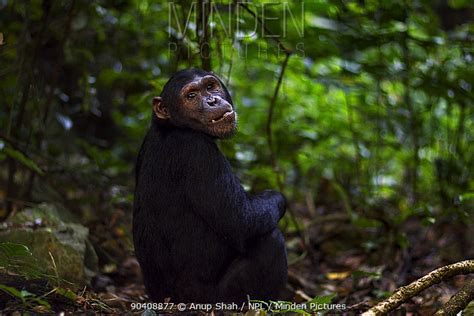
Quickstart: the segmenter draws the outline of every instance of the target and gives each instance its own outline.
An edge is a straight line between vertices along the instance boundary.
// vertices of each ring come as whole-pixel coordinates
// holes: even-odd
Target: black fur
[[[268,190],[257,196],[248,196],[233,173],[228,162],[219,150],[213,137],[189,128],[183,128],[161,123],[154,118],[140,150],[137,162],[133,231],[136,255],[141,266],[145,285],[151,300],[161,302],[168,296],[172,302],[243,302],[249,294],[251,299],[277,299],[287,280],[287,269],[286,252],[283,237],[277,226],[285,210],[285,199],[281,193]],[[180,101],[177,97],[180,88],[201,72],[188,70],[171,78],[161,95],[164,101],[179,107]],[[228,101],[232,102],[226,89]]]

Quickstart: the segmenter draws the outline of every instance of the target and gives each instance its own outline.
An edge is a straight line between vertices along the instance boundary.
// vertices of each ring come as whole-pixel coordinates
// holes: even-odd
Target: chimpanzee
[[[229,137],[235,133],[237,122],[237,115],[228,90],[220,79],[212,73],[196,69],[179,71],[166,83],[160,97],[153,98],[153,114],[152,123],[140,150],[136,167],[136,185],[134,205],[133,233],[136,255],[142,269],[144,283],[150,298],[156,302],[162,302],[168,297],[174,302],[214,303],[219,302],[245,302],[247,298],[264,300],[278,299],[287,279],[287,260],[284,240],[277,223],[285,212],[286,200],[281,193],[269,189],[256,196],[248,196],[232,171],[231,167],[216,145],[216,139]]]

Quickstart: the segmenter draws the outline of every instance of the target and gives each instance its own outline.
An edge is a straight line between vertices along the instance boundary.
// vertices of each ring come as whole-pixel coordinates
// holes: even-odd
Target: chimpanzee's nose
[[[216,103],[216,99],[215,97],[211,95],[211,97],[210,95],[207,99],[207,102],[209,106],[214,106]]]

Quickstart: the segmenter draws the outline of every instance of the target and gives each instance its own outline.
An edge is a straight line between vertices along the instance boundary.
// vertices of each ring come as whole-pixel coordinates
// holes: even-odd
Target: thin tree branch
[[[235,37],[235,32],[232,32],[232,40],[230,48],[230,58],[228,72],[227,71],[226,85],[228,85],[230,81],[230,78],[233,65],[234,46],[236,35]],[[234,0],[232,4],[232,11],[237,10],[237,2]]]
[[[285,53],[285,58],[282,64],[276,87],[273,94],[268,111],[268,116],[266,125],[267,143],[269,149],[271,164],[275,174],[278,187],[281,192],[285,191],[278,164],[273,148],[272,122],[274,110],[282,81],[289,59],[293,52],[290,48],[287,48],[277,37],[273,36],[271,37],[277,44],[279,49],[282,49]],[[307,246],[305,237],[294,213],[288,205],[287,210],[299,236],[305,251],[309,251],[310,247]],[[237,3],[253,16],[264,29],[265,32],[269,34],[273,34],[266,26],[263,20],[244,3],[239,2]]]
[[[416,203],[418,199],[418,172],[420,161],[418,153],[420,148],[419,131],[422,129],[418,126],[423,122],[419,122],[416,108],[411,96],[410,78],[411,74],[411,60],[410,49],[408,44],[409,38],[408,31],[405,31],[402,35],[401,41],[402,51],[402,55],[404,66],[404,70],[402,76],[402,81],[404,88],[403,101],[409,113],[409,123],[412,141],[412,161],[409,166],[409,170],[411,186],[412,203]],[[405,7],[405,21],[406,25],[409,25],[410,8],[408,4]]]
[[[43,0],[42,4],[43,10],[42,22],[41,27],[36,39],[29,68],[27,72],[22,91],[22,93],[19,105],[19,114],[14,129],[15,133],[13,135],[21,135],[20,131],[21,131],[26,110],[27,101],[29,100],[30,88],[33,78],[33,72],[43,37],[49,23],[49,19],[52,5],[50,0]],[[8,157],[8,172],[6,196],[9,198],[15,197],[16,193],[15,182],[15,176],[17,169],[17,165],[14,159]],[[13,208],[13,205],[10,200],[6,200],[6,207],[5,218],[10,214]],[[7,131],[8,136],[11,131]],[[12,112],[13,114],[13,107]]]
[[[435,284],[437,284],[459,274],[465,274],[474,273],[474,260],[467,260],[459,262],[450,265],[444,266],[433,271],[408,285],[400,288],[388,298],[362,314],[362,316],[367,316],[384,315],[395,309],[407,300]]]
[[[48,92],[46,100],[44,104],[44,112],[42,120],[42,125],[40,125],[39,130],[36,136],[36,149],[39,150],[43,142],[47,126],[49,116],[52,106],[55,88],[56,88],[61,68],[64,62],[64,48],[67,41],[69,37],[71,28],[75,4],[75,0],[72,0],[69,7],[67,15],[67,19],[65,24],[65,31],[59,43],[60,50],[58,60],[53,69],[50,82],[50,88]],[[30,196],[33,186],[36,173],[32,171],[30,171],[24,195],[19,195],[26,199]]]
[[[270,105],[268,110],[268,114],[266,126],[267,142],[269,148],[271,164],[273,168],[277,174],[277,183],[279,187],[282,187],[282,183],[279,176],[279,170],[275,156],[273,148],[273,142],[272,127],[273,115],[276,102],[282,81],[288,62],[290,54],[286,54],[285,60],[283,61],[278,79],[277,84],[275,88],[274,93],[270,102]]]
[[[448,315],[456,315],[467,306],[470,302],[474,300],[474,278],[465,284],[459,291],[451,297],[449,301],[440,309],[435,313],[435,316]]]
[[[344,95],[345,103],[347,111],[348,122],[348,126],[351,133],[352,143],[355,153],[355,168],[356,182],[357,186],[362,187],[367,187],[367,183],[364,183],[364,185],[361,185],[362,181],[362,175],[361,177],[362,170],[361,165],[362,157],[359,146],[359,140],[356,133],[354,126],[354,117],[352,105],[350,102],[349,97],[345,91]]]
[[[285,188],[281,179],[281,175],[280,170],[273,147],[273,134],[272,127],[273,115],[276,102],[283,78],[291,53],[287,52],[284,60],[281,67],[280,72],[276,86],[270,104],[268,111],[267,124],[266,123],[267,144],[269,149],[270,157],[271,164],[274,171],[278,187],[281,192],[285,192]],[[306,239],[293,211],[288,205],[287,210],[289,215],[295,226],[297,232],[306,251],[310,248],[306,244]]]
[[[198,13],[197,30],[197,35],[199,39],[199,52],[201,60],[203,70],[212,71],[212,67],[210,55],[210,51],[209,28],[208,23],[211,6],[211,0],[199,0],[197,9]]]

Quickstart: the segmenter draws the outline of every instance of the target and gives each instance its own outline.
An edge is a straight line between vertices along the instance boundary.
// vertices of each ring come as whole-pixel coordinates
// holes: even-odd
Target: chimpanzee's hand
[[[278,211],[279,215],[279,219],[280,219],[284,216],[286,209],[287,205],[287,201],[284,195],[281,193],[277,191],[273,190],[264,190],[261,194],[262,197],[270,199],[274,201],[275,201]]]
[[[287,205],[287,200],[285,196],[281,193],[279,192],[275,192],[279,195],[277,195],[278,199],[278,207],[280,216],[280,220],[283,217],[286,211]]]

